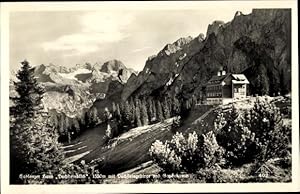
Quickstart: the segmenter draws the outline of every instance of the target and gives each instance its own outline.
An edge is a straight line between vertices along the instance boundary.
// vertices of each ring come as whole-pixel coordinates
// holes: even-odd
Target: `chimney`
[[[218,71],[217,76],[221,76],[221,71]]]
[[[223,70],[222,73],[222,75],[226,75],[226,71]]]

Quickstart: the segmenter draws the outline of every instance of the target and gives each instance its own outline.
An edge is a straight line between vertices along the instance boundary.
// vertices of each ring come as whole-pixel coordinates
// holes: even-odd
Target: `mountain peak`
[[[208,25],[206,37],[208,37],[211,33],[215,33],[215,35],[217,35],[221,26],[224,25],[224,21],[219,20],[215,20],[213,23]]]
[[[184,37],[183,39],[183,37],[178,39],[178,40],[173,43],[175,45],[181,47],[187,44],[194,39],[190,36],[186,37]]]
[[[162,51],[167,55],[169,56],[170,54],[175,53],[179,50],[180,50],[184,47],[183,46],[191,42],[194,39],[190,36],[184,38],[180,38],[171,44],[168,44],[164,47]]]
[[[127,69],[125,65],[120,61],[115,59],[111,60],[110,60],[104,63],[102,66],[100,71],[107,73],[111,73],[113,71],[117,72],[122,69]]]

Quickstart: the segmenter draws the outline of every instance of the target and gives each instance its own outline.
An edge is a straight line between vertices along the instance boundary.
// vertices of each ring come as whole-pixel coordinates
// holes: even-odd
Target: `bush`
[[[152,145],[150,148],[150,155],[155,163],[156,163],[162,168],[165,173],[178,172],[180,168],[181,162],[181,160],[175,153],[173,149],[172,151],[167,141],[165,144],[158,140],[156,140]]]
[[[251,132],[248,128],[244,126],[243,120],[239,112],[233,107],[229,114],[227,119],[223,119],[223,115],[220,116],[218,121],[215,122],[215,126],[218,126],[217,133],[217,140],[220,145],[225,148],[225,157],[228,165],[233,166],[239,166],[245,163],[251,162],[254,158],[251,152],[255,151],[254,142],[254,138],[255,134]],[[221,122],[224,125],[220,125]]]
[[[197,172],[197,178],[201,180],[205,183],[239,183],[245,176],[245,172],[244,174],[243,169],[239,170],[235,169],[236,170],[231,170],[223,169],[217,166],[209,169],[202,169]]]
[[[182,126],[182,120],[180,116],[176,116],[178,117],[175,117],[172,123],[171,128],[171,132],[174,133],[175,133],[177,129],[181,126]]]
[[[150,150],[150,155],[155,163],[162,168],[163,172],[167,173],[176,172],[184,172],[193,173],[202,168],[210,168],[215,165],[223,162],[222,160],[224,151],[217,143],[215,136],[211,131],[205,135],[203,135],[199,138],[195,132],[189,133],[187,138],[184,137],[182,133],[177,133],[173,136],[171,141],[167,141],[164,143],[158,140],[152,144]]]
[[[288,154],[287,149],[289,144],[289,140],[290,128],[283,126],[283,118],[281,113],[278,107],[276,107],[274,103],[270,103],[266,100],[260,100],[258,99],[254,105],[253,109],[250,110],[250,113],[245,116],[245,119],[248,119],[249,121],[245,123],[250,130],[255,134],[255,139],[256,147],[258,151],[258,160],[262,161],[266,161],[269,159],[279,157],[284,157]]]
[[[220,145],[225,148],[226,152],[225,157],[227,160],[227,164],[234,166],[239,166],[254,161],[254,160],[262,162],[266,161],[271,158],[280,157],[285,157],[288,153],[288,147],[290,140],[291,128],[283,125],[282,116],[279,110],[275,105],[264,100],[257,100],[253,108],[249,111],[243,114],[233,107],[226,119],[223,115],[219,116],[215,122],[215,128],[217,135],[217,140]]]

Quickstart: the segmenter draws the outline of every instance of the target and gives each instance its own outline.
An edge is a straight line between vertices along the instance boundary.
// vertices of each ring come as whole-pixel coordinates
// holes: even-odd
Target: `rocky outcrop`
[[[291,73],[291,27],[290,23],[291,19],[291,11],[287,9],[254,9],[252,13],[247,15],[237,11],[233,20],[227,23],[216,21],[208,26],[207,35],[204,40],[203,35],[195,38],[182,41],[184,39],[179,39],[180,45],[177,41],[164,47],[156,56],[148,59],[142,72],[135,78],[130,79],[127,83],[122,93],[122,99],[124,100],[131,96],[146,96],[151,95],[155,97],[163,97],[167,95],[178,95],[184,98],[190,98],[192,94],[201,95],[202,87],[211,76],[216,74],[219,69],[223,68],[232,73],[245,73],[251,82],[257,74],[257,70],[259,66],[265,66],[266,72],[263,76],[267,77],[269,81],[270,93],[274,93],[284,87],[290,91]]]
[[[170,80],[170,78],[180,73],[184,65],[189,59],[192,56],[203,46],[202,41],[203,36],[201,33],[199,38],[192,39],[191,37],[183,38],[179,39],[173,43],[166,46],[156,55],[149,58],[146,62],[144,69],[134,78],[128,80],[122,93],[122,97],[123,101],[132,95],[152,95],[152,91],[155,91],[159,89]]]

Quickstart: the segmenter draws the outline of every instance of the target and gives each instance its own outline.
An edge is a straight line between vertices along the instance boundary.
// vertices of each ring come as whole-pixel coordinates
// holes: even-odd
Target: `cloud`
[[[153,47],[147,46],[145,47],[144,47],[132,50],[131,52],[134,53],[140,52],[151,48]]]
[[[82,29],[81,31],[76,33],[64,35],[52,41],[42,43],[42,46],[45,51],[55,51],[68,52],[64,54],[68,56],[75,55],[81,55],[93,52],[95,52],[100,49],[102,45],[109,43],[121,41],[131,35],[126,32],[126,28],[134,19],[134,15],[127,13],[103,12],[92,12],[84,15],[79,18],[79,25],[81,25]]]

